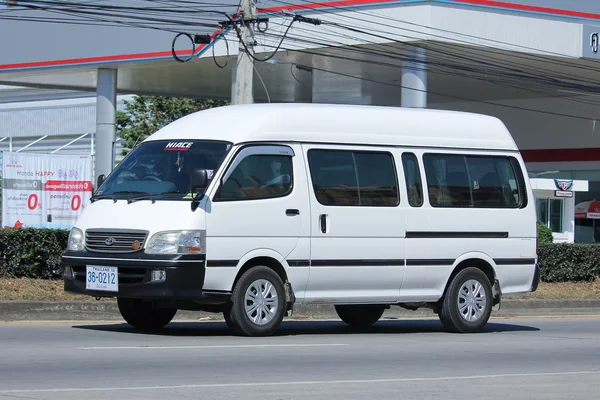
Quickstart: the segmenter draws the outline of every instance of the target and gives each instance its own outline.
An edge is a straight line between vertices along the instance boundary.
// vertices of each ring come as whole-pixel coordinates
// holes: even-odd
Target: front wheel
[[[117,302],[119,310],[122,316],[127,323],[138,329],[158,329],[163,327],[169,323],[174,317],[177,312],[177,309],[168,309],[154,308],[152,302],[140,300],[141,299],[118,298]]]
[[[250,269],[243,274],[235,285],[230,303],[224,312],[225,320],[232,331],[237,334],[245,336],[268,336],[276,332],[282,321],[286,310],[286,297],[284,285],[278,274],[270,268],[263,266],[257,266]]]
[[[459,333],[471,333],[480,332],[488,321],[491,314],[493,304],[492,289],[488,278],[479,268],[469,267],[459,272],[450,283],[442,302],[439,314],[439,318],[448,331]]]

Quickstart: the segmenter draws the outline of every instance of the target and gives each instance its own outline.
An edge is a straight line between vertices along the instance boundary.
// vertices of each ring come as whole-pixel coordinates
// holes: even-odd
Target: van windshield
[[[153,198],[178,199],[191,198],[192,194],[190,178],[193,169],[206,169],[210,181],[231,148],[232,143],[221,141],[191,140],[168,140],[166,141],[151,141],[142,143],[128,154],[110,174],[95,194],[94,198],[131,198],[147,195]]]

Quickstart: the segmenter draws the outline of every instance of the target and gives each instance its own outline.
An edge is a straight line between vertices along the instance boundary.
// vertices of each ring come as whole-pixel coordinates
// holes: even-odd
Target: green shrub
[[[538,236],[539,242],[540,244],[553,243],[553,237],[551,229],[545,224],[543,222],[539,221],[538,222]]]
[[[19,229],[0,229],[0,277],[8,277],[40,279],[46,279],[60,277],[61,271],[61,258],[66,248],[69,232],[65,230],[23,228]],[[600,276],[600,245],[582,244],[547,243],[540,238],[539,251],[538,255],[541,272],[541,280],[545,282],[564,282],[593,281]]]
[[[551,244],[540,244],[538,255],[541,274],[541,280],[545,282],[566,282],[593,281],[600,276],[600,245],[582,244],[553,243]]]
[[[26,228],[17,229],[0,229],[0,276],[21,278],[46,279],[60,276],[61,270],[61,258],[67,246],[69,231],[63,230]]]

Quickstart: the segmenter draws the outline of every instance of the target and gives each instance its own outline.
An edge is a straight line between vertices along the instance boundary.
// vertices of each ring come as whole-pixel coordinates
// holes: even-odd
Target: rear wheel
[[[471,333],[480,332],[488,321],[491,314],[493,304],[492,289],[488,278],[479,268],[469,267],[459,272],[452,280],[442,301],[439,314],[439,318],[447,330],[457,333]]]
[[[376,323],[381,317],[386,309],[386,305],[336,305],[335,308],[338,315],[342,321],[351,326],[358,327],[369,327]]]
[[[286,298],[284,285],[278,274],[270,268],[263,266],[256,266],[245,272],[237,282],[232,293],[231,302],[224,312],[225,321],[234,333],[245,336],[264,336],[271,335],[277,331],[284,317],[286,305]]]
[[[117,302],[119,310],[122,316],[127,323],[138,329],[159,329],[171,322],[177,312],[177,309],[167,309],[155,308],[151,302],[138,299],[118,298]]]

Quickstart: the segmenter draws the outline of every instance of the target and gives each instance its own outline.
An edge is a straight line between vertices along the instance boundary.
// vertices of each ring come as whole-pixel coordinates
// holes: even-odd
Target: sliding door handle
[[[327,215],[325,214],[321,214],[320,217],[320,225],[321,231],[322,233],[326,233],[327,229]]]
[[[286,211],[286,215],[289,216],[296,216],[300,214],[300,211],[297,209],[287,209]]]

